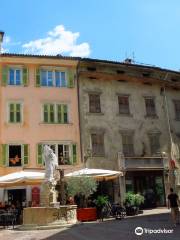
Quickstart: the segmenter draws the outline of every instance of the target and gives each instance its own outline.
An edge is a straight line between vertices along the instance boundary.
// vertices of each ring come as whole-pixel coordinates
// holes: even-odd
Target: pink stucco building
[[[0,60],[0,134],[1,149],[0,168],[0,177],[9,173],[20,171],[24,169],[39,170],[44,168],[42,157],[42,148],[43,144],[49,144],[52,148],[58,157],[59,165],[66,170],[72,169],[81,164],[80,138],[79,127],[78,104],[76,70],[78,59],[69,57],[63,57],[59,56],[55,57],[12,54],[2,54]],[[0,201],[7,201],[13,199],[13,188],[19,189],[19,187],[10,187],[12,188],[1,189],[0,196]],[[23,186],[24,195],[27,200],[31,201],[31,187]]]

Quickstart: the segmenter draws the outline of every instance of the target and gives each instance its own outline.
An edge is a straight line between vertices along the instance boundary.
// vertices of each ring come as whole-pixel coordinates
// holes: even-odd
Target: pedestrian
[[[179,206],[180,202],[177,194],[175,193],[174,192],[173,188],[170,188],[170,194],[168,196],[168,209],[171,208],[171,212],[172,220],[174,224],[175,227],[177,223],[178,225],[179,223],[179,209],[178,204]]]

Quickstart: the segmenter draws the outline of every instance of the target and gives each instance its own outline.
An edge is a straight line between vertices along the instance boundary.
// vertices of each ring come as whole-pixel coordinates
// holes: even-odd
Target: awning
[[[85,168],[83,169],[66,174],[65,173],[65,177],[75,177],[86,176],[90,176],[96,179],[97,180],[109,180],[114,179],[120,176],[123,176],[123,173],[121,171],[117,171],[101,169],[93,169]]]
[[[20,171],[18,172],[17,172],[2,176],[1,178],[0,176],[0,187],[16,186],[25,185],[31,185],[40,184],[44,179],[45,172],[29,171]]]

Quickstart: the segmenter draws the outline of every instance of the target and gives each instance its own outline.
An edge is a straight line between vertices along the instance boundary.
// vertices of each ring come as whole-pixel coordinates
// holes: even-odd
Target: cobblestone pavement
[[[173,227],[172,222],[171,224],[169,213],[163,213],[162,214],[160,210],[160,214],[150,215],[150,213],[140,216],[128,218],[121,220],[107,220],[103,222],[92,222],[84,223],[68,228],[57,229],[51,230],[21,231],[9,229],[4,230],[0,230],[0,240],[38,240],[42,239],[49,240],[137,240],[135,239],[146,240],[162,240],[180,240],[180,225],[177,225],[177,227]],[[142,227],[144,232],[140,237],[135,234],[135,227]],[[173,233],[144,233],[148,231],[147,229],[154,230],[164,231],[165,230]]]

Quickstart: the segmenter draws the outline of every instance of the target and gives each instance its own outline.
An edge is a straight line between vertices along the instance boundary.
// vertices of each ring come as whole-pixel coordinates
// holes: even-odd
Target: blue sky
[[[7,0],[6,1],[0,0],[0,7],[1,11],[0,18],[0,29],[6,32],[3,47],[5,51],[20,53],[51,54],[55,54],[60,53],[66,56],[77,56],[122,61],[127,57],[134,58],[137,63],[151,64],[165,68],[180,70],[180,1],[176,0],[41,0],[17,0],[13,1]]]

